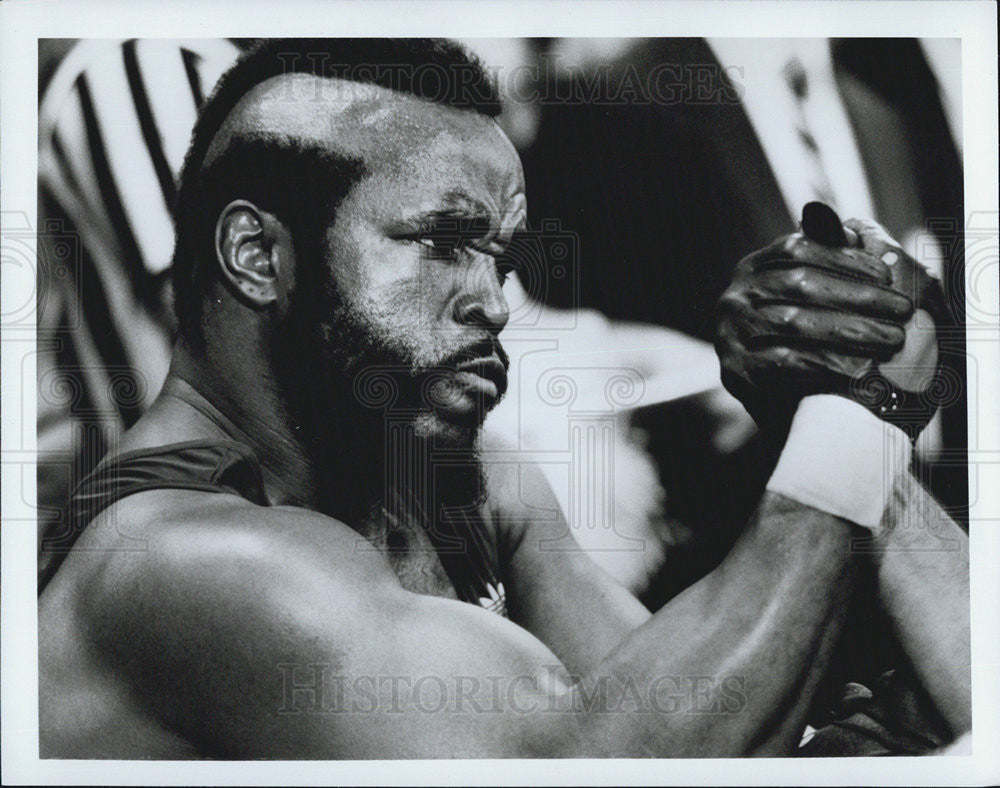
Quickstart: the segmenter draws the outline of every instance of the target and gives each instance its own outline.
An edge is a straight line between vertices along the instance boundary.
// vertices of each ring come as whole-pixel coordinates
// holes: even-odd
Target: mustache
[[[510,360],[507,353],[498,339],[494,336],[490,335],[463,349],[454,352],[441,359],[435,366],[441,368],[452,368],[464,363],[484,358],[488,358],[495,355],[501,362],[505,371],[509,370]]]

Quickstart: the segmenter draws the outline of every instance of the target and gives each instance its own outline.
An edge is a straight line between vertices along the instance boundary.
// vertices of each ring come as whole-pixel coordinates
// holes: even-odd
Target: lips
[[[492,383],[496,388],[497,396],[502,396],[506,390],[508,383],[506,368],[498,356],[494,355],[477,358],[457,364],[455,368],[458,372],[470,373]]]

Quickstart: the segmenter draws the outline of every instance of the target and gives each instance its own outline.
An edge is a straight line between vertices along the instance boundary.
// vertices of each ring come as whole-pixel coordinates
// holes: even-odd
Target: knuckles
[[[771,305],[762,307],[758,311],[759,315],[771,329],[784,334],[801,334],[803,326],[800,324],[802,312],[798,307],[789,305]]]
[[[804,268],[800,268],[790,272],[788,284],[789,290],[797,295],[806,299],[814,299],[820,294],[820,290],[810,269]]]
[[[715,344],[723,384],[758,418],[757,410],[783,406],[774,399],[786,393],[828,390],[840,378],[853,375],[875,361],[888,361],[903,349],[907,336],[905,324],[913,313],[916,301],[894,287],[894,275],[908,274],[909,256],[902,255],[893,268],[872,254],[884,241],[868,228],[858,226],[866,248],[833,249],[819,245],[799,233],[781,237],[767,247],[744,257],[736,266],[732,281],[716,304]]]

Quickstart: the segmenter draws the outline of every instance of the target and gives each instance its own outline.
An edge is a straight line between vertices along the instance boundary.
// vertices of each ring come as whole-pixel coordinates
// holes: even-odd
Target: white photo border
[[[39,760],[38,755],[36,536],[28,500],[34,500],[35,390],[21,381],[34,378],[34,333],[2,327],[3,528],[2,533],[2,779],[4,784],[320,785],[325,784],[675,784],[818,785],[841,784],[996,784],[1000,779],[1000,525],[1000,328],[994,341],[968,341],[979,375],[978,410],[969,414],[970,437],[986,459],[977,470],[979,496],[970,513],[973,681],[973,755],[922,758],[498,761],[293,761],[216,762]],[[998,213],[997,84],[997,22],[994,2],[840,2],[836,1],[670,2],[528,0],[327,2],[224,0],[212,2],[129,0],[87,2],[8,0],[0,8],[0,231],[36,228],[38,38],[350,36],[447,36],[464,38],[522,36],[945,37],[962,39],[966,215],[985,215],[996,233]],[[34,266],[9,265],[5,254],[0,287],[0,315],[34,298]],[[995,301],[982,304],[986,314],[1000,314]]]

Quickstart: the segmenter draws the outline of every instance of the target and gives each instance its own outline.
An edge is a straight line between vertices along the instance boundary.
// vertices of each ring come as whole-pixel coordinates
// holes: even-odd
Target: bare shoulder
[[[280,650],[300,651],[304,640],[321,635],[331,642],[351,636],[358,619],[353,612],[367,603],[377,607],[394,605],[403,590],[384,557],[343,523],[299,507],[259,507],[233,495],[158,490],[131,496],[104,513],[87,528],[40,603],[40,624],[45,631],[72,633],[76,642],[84,643],[100,668],[162,697],[164,676],[190,681],[205,668],[224,676],[237,655],[276,662]]]
[[[102,543],[108,553],[87,579],[84,598],[91,601],[90,613],[100,616],[133,616],[146,602],[161,611],[183,606],[185,614],[207,614],[206,606],[218,609],[238,602],[242,615],[264,614],[277,595],[301,594],[305,600],[335,589],[362,591],[366,585],[395,579],[384,558],[346,524],[309,510],[291,506],[260,507],[235,496],[163,490],[131,496],[88,528],[93,541]],[[94,545],[80,544],[85,552]]]
[[[385,632],[413,603],[382,556],[344,523],[296,507],[258,507],[231,495],[157,490],[132,496],[91,523],[40,601],[40,654],[44,692],[51,708],[66,709],[77,686],[86,686],[90,699],[79,715],[48,714],[48,743],[60,751],[79,752],[79,719],[92,720],[99,740],[123,741],[143,725],[151,731],[133,749],[145,756],[177,752],[177,740],[203,754],[232,755],[245,745],[253,752],[265,752],[284,697],[287,667],[321,664],[332,670],[362,662],[376,632]]]
[[[421,737],[438,735],[425,719],[403,721],[374,712],[392,707],[391,689],[377,683],[378,705],[351,717],[297,713],[325,694],[324,677],[349,677],[353,683],[383,677],[531,674],[557,660],[541,642],[509,621],[472,604],[409,592],[401,585],[384,557],[339,521],[291,507],[255,507],[218,495],[179,506],[148,531],[147,550],[114,558],[72,591],[82,606],[78,652],[96,655],[95,675],[115,685],[115,698],[126,697],[159,725],[193,745],[199,753],[222,757],[385,757],[398,752],[407,736],[416,741],[414,753],[435,751]],[[493,733],[484,739],[503,747],[528,745]],[[352,703],[370,699],[366,684]]]

